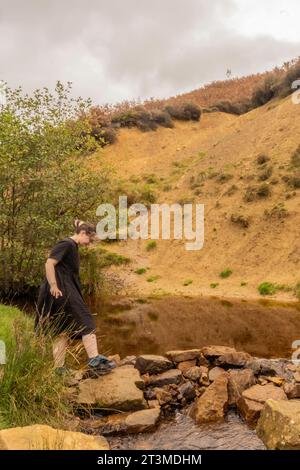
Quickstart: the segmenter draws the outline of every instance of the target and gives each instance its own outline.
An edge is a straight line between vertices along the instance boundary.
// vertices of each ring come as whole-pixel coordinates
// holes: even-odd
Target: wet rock
[[[297,370],[294,374],[294,378],[296,382],[300,382],[300,372],[298,371]]]
[[[156,408],[160,408],[160,405],[158,400],[148,400],[148,405],[150,409]]]
[[[183,372],[184,377],[190,380],[195,381],[199,381],[199,380],[201,377],[202,371],[201,373],[201,368],[198,366],[194,366],[188,369]]]
[[[82,423],[82,428],[87,432],[99,432],[105,436],[110,435],[128,433],[140,433],[153,431],[159,421],[160,413],[160,408],[153,408],[151,409],[143,410],[132,413],[125,413],[110,415],[105,417],[86,420]]]
[[[151,386],[161,387],[165,385],[172,384],[178,384],[181,382],[182,378],[182,373],[180,370],[176,369],[172,369],[159,374],[150,376],[148,384]]]
[[[226,354],[235,353],[236,351],[234,348],[226,346],[207,346],[202,348],[202,353],[204,357],[209,359],[209,360],[217,358]]]
[[[224,374],[215,379],[215,380],[196,401],[191,411],[191,415],[197,423],[203,423],[213,421],[222,420],[228,403],[228,396],[227,387],[228,381],[227,374]]]
[[[287,400],[287,397],[283,389],[272,384],[268,383],[268,384],[263,386],[258,384],[253,386],[249,388],[243,392],[241,397],[237,403],[238,408],[245,420],[252,424],[256,422],[260,415],[260,413],[263,408],[263,406],[267,399],[271,398],[274,400]]]
[[[284,391],[289,399],[293,399],[300,398],[300,383],[285,383],[283,387]]]
[[[242,370],[238,369],[236,370],[230,370],[229,373],[228,389],[229,399],[229,405],[233,405],[237,403],[237,402],[241,396],[242,392],[247,389],[256,384],[256,380],[254,374],[254,372],[250,369],[244,369]]]
[[[208,373],[208,377],[210,381],[213,381],[218,377],[223,374],[224,374],[225,370],[219,367],[213,367]]]
[[[229,353],[226,353],[218,357],[216,361],[215,362],[217,365],[228,366],[243,367],[251,358],[251,357],[248,353],[242,352],[233,352]]]
[[[91,436],[78,432],[58,430],[46,425],[36,425],[0,430],[0,450],[109,450],[109,445],[106,439],[101,436]]]
[[[192,360],[196,360],[201,357],[201,349],[193,349],[189,350],[184,350],[170,351],[166,352],[166,357],[172,361],[176,363],[178,363]]]
[[[131,365],[133,365],[134,366],[136,362],[136,356],[130,355],[132,356],[126,356],[125,358],[121,359],[119,363],[118,362],[118,366]]]
[[[196,360],[192,360],[190,361],[184,361],[177,364],[177,368],[182,371],[182,372],[191,368],[192,367],[196,366],[197,362]]]
[[[287,380],[290,380],[292,377],[292,372],[286,368],[289,363],[289,361],[282,359],[274,360],[276,359],[266,359],[254,358],[246,363],[245,367],[252,369],[256,375],[273,376],[277,375],[283,377]]]
[[[149,373],[150,374],[157,374],[165,371],[169,369],[173,368],[173,363],[168,359],[162,356],[154,355],[141,355],[136,359],[135,367],[139,370],[141,374]]]
[[[143,409],[148,406],[144,398],[142,390],[137,387],[141,387],[141,379],[138,371],[134,368],[125,366],[114,369],[108,374],[96,379],[86,379],[79,384],[79,394],[77,398],[77,403],[81,405],[89,405],[95,408],[102,408],[126,411]]]
[[[173,401],[173,395],[170,391],[160,388],[156,388],[158,389],[155,389],[157,399],[160,405],[163,406]]]
[[[286,401],[275,401],[269,398],[266,402],[262,411],[256,430],[257,434],[269,450],[300,450],[300,400]]]
[[[184,383],[178,387],[179,396],[180,396],[186,400],[187,402],[192,400],[196,397],[196,393],[195,388],[192,383],[188,381],[189,382]]]

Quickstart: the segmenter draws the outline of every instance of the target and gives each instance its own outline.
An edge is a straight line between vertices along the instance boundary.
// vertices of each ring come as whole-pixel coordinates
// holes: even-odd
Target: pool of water
[[[147,354],[162,354],[168,350],[196,348],[211,344],[219,344],[232,346],[239,350],[246,351],[255,356],[270,358],[284,357],[289,358],[292,352],[291,345],[294,340],[300,339],[300,318],[299,303],[282,303],[264,300],[258,301],[197,297],[199,298],[173,297],[166,296],[161,298],[134,299],[124,298],[113,299],[105,303],[99,301],[91,303],[91,308],[96,317],[100,349],[105,353],[110,354],[118,353],[122,357],[128,355]]]

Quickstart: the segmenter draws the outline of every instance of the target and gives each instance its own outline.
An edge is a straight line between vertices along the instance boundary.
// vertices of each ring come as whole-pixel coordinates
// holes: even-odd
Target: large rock
[[[300,398],[300,383],[285,383],[283,387],[284,390],[289,400],[290,399]]]
[[[201,349],[193,349],[189,350],[182,350],[170,351],[166,352],[166,356],[172,361],[176,363],[197,359],[201,357]]]
[[[109,450],[109,445],[106,439],[101,436],[89,436],[79,432],[58,430],[46,425],[33,425],[31,426],[19,427],[1,430],[0,431],[0,450]]]
[[[151,376],[149,378],[148,385],[159,387],[170,384],[178,384],[181,382],[182,378],[182,374],[180,370],[176,369],[171,369],[173,370],[168,370],[160,374]]]
[[[199,381],[199,378],[200,380],[202,374],[201,367],[202,366],[194,366],[186,370],[184,370],[183,374],[185,378],[186,378],[193,381]]]
[[[177,368],[183,372],[186,370],[190,369],[192,367],[196,366],[197,362],[196,360],[191,360],[189,361],[185,361],[177,363]]]
[[[269,450],[300,450],[300,400],[284,401],[275,401],[269,398],[266,402],[262,411],[256,430],[257,434],[267,447]]]
[[[288,367],[290,364],[290,362],[284,359],[268,359],[254,358],[250,360],[244,365],[248,368],[252,369],[256,375],[273,376],[279,376],[284,378],[287,380],[291,380],[293,376],[292,372]]]
[[[229,405],[233,405],[237,403],[237,402],[241,396],[242,392],[247,389],[256,384],[256,380],[254,374],[254,372],[250,369],[238,369],[236,370],[230,370],[229,373],[228,391],[229,397]]]
[[[287,400],[287,397],[283,389],[272,384],[268,383],[269,384],[263,386],[258,384],[251,387],[243,392],[240,398],[237,403],[238,408],[245,420],[252,424],[256,423],[259,417],[265,403],[267,399],[271,398],[274,400]]]
[[[103,408],[124,411],[143,409],[147,408],[147,404],[144,398],[141,388],[143,382],[140,377],[139,373],[135,368],[128,366],[125,366],[114,369],[108,374],[96,379],[89,379],[82,381],[79,385],[79,393],[77,399],[77,403],[84,406],[88,405],[97,408]]]
[[[216,363],[218,365],[224,366],[228,366],[243,367],[251,358],[251,357],[248,353],[242,352],[230,352],[232,353],[227,353],[222,355],[217,358]]]
[[[140,372],[142,374],[148,373],[153,374],[157,374],[167,370],[173,368],[173,363],[168,359],[162,356],[154,355],[140,355],[136,361],[135,366]]]
[[[143,410],[130,413],[124,413],[111,415],[101,418],[92,418],[82,422],[82,427],[85,431],[94,433],[96,431],[104,435],[120,434],[125,433],[140,433],[153,431],[159,421],[160,413],[159,406],[151,409]]]
[[[226,346],[216,346],[212,345],[214,346],[207,346],[202,348],[202,353],[206,358],[210,359],[214,359],[224,355],[227,354],[235,353],[236,351],[234,348]]]
[[[227,374],[225,373],[215,379],[215,380],[196,401],[191,411],[191,415],[197,423],[203,423],[213,421],[222,420],[224,416],[228,402],[228,396],[227,387],[228,381]]]

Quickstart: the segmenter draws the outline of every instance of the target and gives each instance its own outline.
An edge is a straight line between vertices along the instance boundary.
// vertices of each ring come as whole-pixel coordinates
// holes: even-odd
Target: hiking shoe
[[[102,355],[97,355],[97,356],[89,360],[88,365],[92,370],[106,371],[114,369],[116,367],[116,363],[113,361],[111,361],[106,357]]]

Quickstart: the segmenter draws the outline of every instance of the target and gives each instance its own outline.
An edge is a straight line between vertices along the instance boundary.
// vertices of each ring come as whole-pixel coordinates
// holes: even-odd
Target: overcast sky
[[[300,0],[45,0],[0,0],[0,79],[7,81],[10,86],[22,85],[27,91],[44,86],[53,87],[57,79],[64,81],[73,81],[74,94],[92,98],[95,103],[117,102],[122,100],[155,97],[167,97],[194,89],[213,80],[226,79],[226,69],[231,69],[233,77],[263,71],[294,57],[300,55]]]

